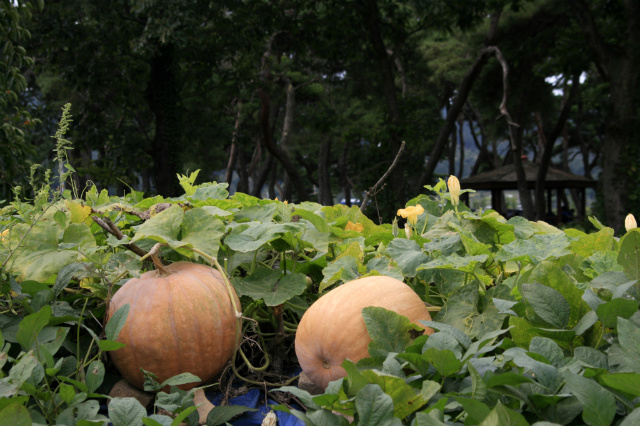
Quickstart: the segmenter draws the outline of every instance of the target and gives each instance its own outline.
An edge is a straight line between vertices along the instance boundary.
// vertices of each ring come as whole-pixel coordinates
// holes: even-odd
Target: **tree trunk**
[[[359,1],[363,21],[363,25],[371,46],[376,65],[380,75],[386,104],[390,122],[390,141],[389,164],[398,151],[402,142],[402,118],[398,102],[395,78],[393,71],[393,58],[388,54],[388,50],[385,45],[380,26],[381,18],[377,0],[363,0]],[[402,167],[397,167],[390,177],[390,190],[388,194],[392,205],[404,205],[405,189]]]
[[[329,167],[331,146],[332,142],[331,137],[328,137],[322,141],[320,148],[318,159],[318,203],[325,205],[333,205],[333,198],[331,192]]]
[[[637,94],[640,81],[640,3],[635,0],[624,0],[620,2],[625,11],[624,16],[626,22],[621,29],[628,38],[619,46],[612,47],[600,33],[589,3],[583,0],[571,0],[573,15],[583,29],[588,43],[595,54],[595,63],[604,80],[609,82],[610,92],[610,108],[604,143],[601,181],[606,213],[606,222],[617,231],[623,229],[624,219],[627,213],[640,210],[640,201],[637,196],[632,202],[629,193],[637,194],[638,175],[628,173],[636,164],[639,153],[636,140],[640,129],[637,114],[640,100]]]
[[[459,169],[457,176],[462,179],[464,172],[465,151],[464,130],[464,119],[461,114],[458,121],[459,125],[458,132],[458,136],[460,148]]]
[[[178,195],[179,191],[177,176],[179,164],[179,143],[181,135],[178,84],[174,62],[174,55],[172,47],[163,44],[151,60],[151,64],[148,86],[145,94],[149,106],[155,117],[155,135],[153,140],[150,154],[153,159],[153,175],[156,186],[155,191],[165,197]]]
[[[457,128],[454,124],[450,137],[450,142],[448,159],[449,165],[449,175],[455,175],[455,157],[458,139],[457,141]]]
[[[269,118],[270,117],[269,110],[270,108],[269,97],[265,91],[260,88],[258,92],[262,105],[262,111],[260,119],[264,141],[267,149],[283,167],[285,171],[289,176],[300,201],[305,201],[309,199],[308,192],[300,175],[295,165],[284,150],[275,144],[272,138],[271,129]],[[291,132],[291,127],[286,125],[293,122],[293,110],[295,107],[295,96],[293,87],[289,84],[287,88],[287,103],[285,117],[285,125],[283,131],[283,139]]]
[[[433,148],[426,166],[419,178],[416,190],[418,192],[427,184],[430,182],[436,167],[442,155],[442,153],[451,133],[454,131],[457,118],[464,106],[475,81],[479,75],[490,56],[494,54],[493,48],[483,48],[477,58],[470,70],[466,74],[460,84],[457,91],[457,95],[447,114],[444,125],[441,130]]]
[[[350,142],[347,140],[345,140],[343,148],[341,157],[339,162],[340,172],[341,185],[343,189],[343,192],[346,205],[350,207],[351,205],[351,191],[352,185],[348,175],[347,165],[348,163],[348,154],[350,147]]]
[[[551,132],[541,135],[541,140],[544,145],[543,151],[541,156],[536,179],[535,195],[536,205],[536,214],[537,220],[544,220],[546,215],[545,192],[545,184],[546,175],[550,166],[551,160],[553,153],[553,149],[556,139],[561,136],[562,131],[565,126],[568,117],[579,85],[579,76],[574,76],[572,87],[566,100],[563,105],[557,121]],[[544,130],[540,127],[539,131]]]
[[[231,145],[229,151],[229,156],[227,168],[225,178],[225,182],[230,185],[233,177],[233,171],[237,161],[238,151],[237,142],[237,137],[240,126],[242,103],[239,99],[237,103],[236,117],[233,134],[232,135]]]
[[[419,178],[415,189],[416,193],[420,192],[424,186],[430,182],[434,171],[441,157],[443,149],[450,134],[455,126],[455,122],[466,102],[473,85],[489,58],[495,51],[495,47],[485,47],[493,43],[496,35],[500,16],[500,12],[491,13],[490,22],[490,29],[484,42],[485,46],[480,52],[471,68],[464,76],[458,88],[456,97],[448,112],[444,125],[436,141],[426,166]]]

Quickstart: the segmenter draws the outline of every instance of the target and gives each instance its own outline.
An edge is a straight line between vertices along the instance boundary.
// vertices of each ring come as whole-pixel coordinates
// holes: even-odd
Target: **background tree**
[[[42,10],[43,1],[3,0],[0,3],[0,26],[2,30],[3,40],[0,46],[0,110],[2,114],[0,127],[0,202],[10,197],[12,187],[22,185],[24,190],[29,180],[30,172],[30,166],[37,157],[37,153],[34,147],[30,145],[25,137],[25,130],[34,125],[30,113],[32,109],[29,95],[24,93],[27,86],[27,81],[23,73],[27,69],[33,65],[33,59],[28,55],[24,45],[31,35],[28,29],[30,20],[34,11]]]
[[[602,181],[610,224],[635,206],[633,162],[638,156],[631,144],[637,107],[636,6],[627,1],[579,0],[560,2],[547,0],[425,1],[372,0],[198,1],[183,4],[166,0],[124,1],[52,0],[29,25],[34,36],[27,47],[37,60],[27,71],[30,93],[43,108],[43,124],[29,132],[30,144],[45,147],[49,139],[47,126],[65,102],[73,103],[75,154],[81,180],[91,180],[119,192],[127,185],[166,195],[177,194],[175,174],[202,168],[201,178],[229,181],[233,188],[251,194],[299,201],[308,199],[327,204],[359,198],[387,171],[402,141],[406,141],[405,152],[393,174],[365,208],[368,216],[390,220],[397,208],[439,176],[435,172],[442,159],[449,158],[449,172],[462,173],[464,121],[476,136],[480,154],[472,169],[479,170],[512,161],[518,165],[524,153],[542,165],[536,203],[525,209],[528,216],[545,214],[541,205],[545,168],[550,165],[567,169],[578,163],[585,173],[597,177],[597,160],[604,158]],[[569,153],[574,153],[584,161],[572,164]],[[605,142],[615,147],[611,153],[603,148]]]

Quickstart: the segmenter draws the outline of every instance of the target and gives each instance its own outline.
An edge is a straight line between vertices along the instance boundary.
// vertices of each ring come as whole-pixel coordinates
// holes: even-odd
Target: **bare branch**
[[[360,210],[364,211],[366,205],[371,195],[375,195],[376,191],[383,183],[388,177],[396,166],[402,154],[405,147],[405,141],[402,141],[401,145],[395,158],[389,168],[376,184],[371,187],[368,191],[365,191],[365,196],[362,202]]]
[[[117,227],[111,220],[107,218],[103,220],[97,216],[92,216],[93,221],[106,231],[111,234],[115,236],[120,241],[124,236]],[[123,246],[139,256],[142,257],[146,256],[148,253],[144,250],[134,244],[128,243],[130,244],[123,244]]]

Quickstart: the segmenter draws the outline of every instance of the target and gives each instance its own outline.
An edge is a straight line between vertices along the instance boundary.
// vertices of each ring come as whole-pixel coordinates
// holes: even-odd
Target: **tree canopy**
[[[543,217],[544,171],[551,165],[600,179],[600,215],[612,226],[619,229],[627,212],[640,212],[640,194],[636,166],[640,153],[634,138],[638,128],[640,61],[640,6],[633,0],[572,0],[564,3],[550,0],[366,0],[208,1],[176,2],[168,0],[53,0],[43,3],[4,0],[0,12],[3,28],[10,39],[2,46],[0,103],[4,116],[0,145],[2,182],[0,200],[10,198],[10,188],[26,177],[31,163],[47,163],[52,131],[62,105],[71,102],[74,119],[69,139],[74,142],[73,164],[81,187],[87,180],[120,193],[127,186],[169,196],[177,192],[176,174],[200,169],[203,177],[232,182],[239,192],[298,201],[310,199],[325,204],[362,199],[394,162],[404,140],[404,148],[387,180],[371,195],[365,211],[372,217],[389,219],[406,200],[437,180],[436,164],[448,159],[449,173],[462,176],[471,170],[464,168],[464,126],[472,132],[478,153],[473,172],[513,162],[518,166],[524,155],[541,164],[537,197],[521,189],[524,215]],[[30,110],[41,120],[37,123],[23,115]]]

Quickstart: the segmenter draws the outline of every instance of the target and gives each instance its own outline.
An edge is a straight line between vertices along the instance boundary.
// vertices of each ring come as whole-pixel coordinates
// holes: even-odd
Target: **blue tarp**
[[[263,391],[254,387],[246,394],[233,398],[228,401],[229,405],[241,405],[257,409],[257,411],[247,412],[231,422],[235,426],[260,426],[264,418],[271,410],[270,405],[278,405],[279,403],[269,398],[265,400],[265,395]],[[273,410],[278,419],[278,426],[305,426],[304,422],[292,415],[284,412]],[[223,396],[219,393],[212,394],[204,393],[207,397],[214,405],[219,406]],[[300,410],[300,407],[293,407]]]

